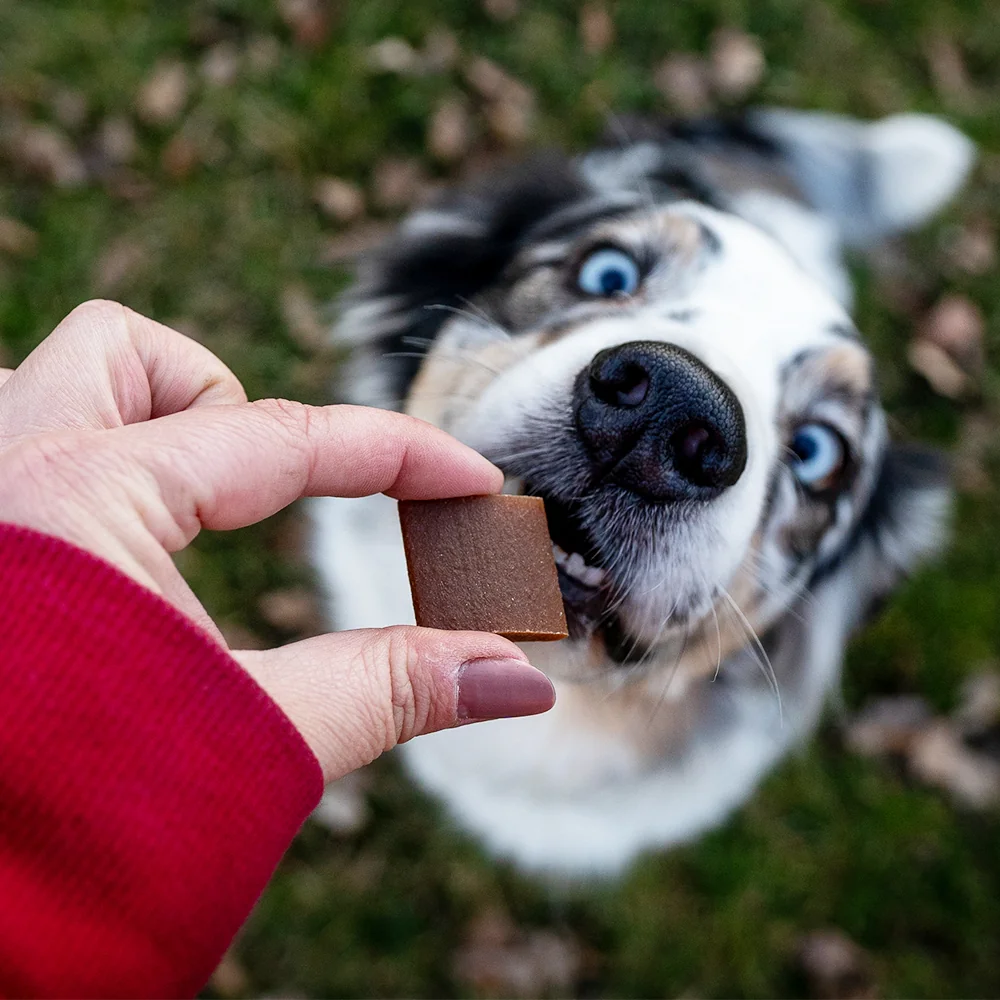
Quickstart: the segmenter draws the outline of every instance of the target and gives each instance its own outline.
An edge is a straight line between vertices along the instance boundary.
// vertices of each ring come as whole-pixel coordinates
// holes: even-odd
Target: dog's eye
[[[610,297],[633,294],[640,284],[640,273],[638,263],[627,253],[618,249],[605,247],[589,254],[583,261],[579,269],[577,280],[580,290],[591,296]]]
[[[806,423],[797,428],[792,438],[790,448],[792,455],[790,465],[795,476],[810,490],[820,492],[833,486],[844,469],[847,457],[847,447],[841,435],[826,424]]]

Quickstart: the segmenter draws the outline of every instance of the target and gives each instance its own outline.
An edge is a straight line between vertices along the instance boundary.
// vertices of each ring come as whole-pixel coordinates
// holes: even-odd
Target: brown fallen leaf
[[[420,56],[410,43],[399,37],[385,37],[369,47],[366,54],[366,64],[371,71],[404,75],[416,75],[422,70],[422,62]]]
[[[297,344],[309,351],[315,351],[325,347],[328,341],[328,327],[321,317],[319,309],[307,286],[301,283],[293,283],[285,286],[281,294],[281,310],[286,329]]]
[[[271,643],[239,623],[221,621],[217,623],[220,631],[229,649],[234,650],[263,650],[271,647]]]
[[[199,73],[209,86],[217,88],[225,88],[234,84],[239,76],[242,64],[242,55],[235,43],[230,40],[223,40],[214,45],[205,52],[199,65]]]
[[[1000,442],[1000,430],[996,416],[985,412],[971,412],[963,415],[957,442],[952,455],[952,467],[956,485],[964,492],[982,494],[990,492],[994,487],[993,479],[987,469],[988,458],[995,453]]]
[[[918,338],[910,342],[907,353],[908,360],[912,368],[926,379],[936,393],[948,398],[957,399],[964,395],[969,385],[969,377],[952,359],[946,351],[936,344],[923,338]]]
[[[28,124],[15,129],[8,142],[8,147],[18,165],[28,173],[49,183],[58,188],[70,189],[84,185],[88,179],[85,165],[74,144],[64,132],[54,126],[45,124]]]
[[[437,26],[428,31],[420,55],[421,61],[426,72],[434,74],[445,73],[454,68],[457,64],[461,54],[459,43],[455,34],[444,26]]]
[[[959,704],[952,716],[961,733],[975,734],[1000,724],[1000,671],[995,663],[990,663],[964,680],[960,693]]]
[[[982,360],[985,319],[979,306],[966,296],[958,294],[949,294],[939,300],[920,324],[916,334],[941,348],[967,371],[977,371]]]
[[[292,33],[293,41],[298,47],[309,50],[316,50],[323,46],[327,40],[332,26],[332,11],[329,3],[324,0],[278,0],[278,10],[280,16]]]
[[[124,116],[110,116],[102,122],[97,133],[97,144],[99,152],[106,163],[113,165],[123,165],[131,163],[138,153],[138,142],[135,130],[130,119]]]
[[[583,966],[583,952],[577,942],[565,935],[546,930],[523,930],[514,926],[501,910],[489,910],[474,921],[470,928],[466,942],[454,955],[452,970],[455,978],[478,992],[505,997],[536,997],[572,992]]]
[[[482,7],[487,16],[499,23],[506,23],[514,19],[520,11],[520,0],[482,0]]]
[[[722,28],[713,34],[709,56],[710,78],[714,91],[726,100],[741,100],[760,84],[765,70],[765,59],[758,40],[752,36],[734,29]]]
[[[213,973],[209,981],[209,986],[221,997],[230,1000],[243,996],[249,991],[251,985],[250,978],[246,970],[233,950],[229,950],[223,956]]]
[[[312,817],[329,831],[337,836],[346,837],[355,836],[366,827],[371,817],[371,810],[368,802],[367,791],[370,784],[364,771],[357,771],[327,785],[321,800]]]
[[[175,180],[179,181],[188,178],[202,162],[202,152],[198,143],[188,131],[182,129],[173,135],[164,147],[161,154],[161,165],[165,173]]]
[[[947,792],[962,805],[978,809],[994,806],[1000,803],[1000,762],[966,747],[954,725],[947,720],[938,720],[920,734],[911,747],[908,762],[914,776]]]
[[[975,88],[967,71],[964,55],[954,39],[940,32],[929,38],[925,46],[925,53],[933,84],[940,98],[954,108],[963,109],[970,107],[975,100]]]
[[[384,157],[375,164],[372,182],[372,200],[379,209],[386,211],[396,211],[410,207],[424,194],[426,179],[422,165],[417,158]]]
[[[371,221],[355,225],[343,233],[322,242],[317,257],[319,263],[327,266],[351,263],[381,244],[395,228],[391,223]]]
[[[472,126],[468,109],[464,100],[460,97],[450,97],[442,101],[433,112],[428,127],[427,144],[428,152],[437,160],[447,163],[462,159],[469,150],[472,138]]]
[[[337,177],[328,176],[318,178],[313,185],[312,192],[313,200],[327,216],[341,223],[350,223],[363,216],[365,209],[364,192],[360,186]]]
[[[918,735],[930,721],[932,715],[930,707],[924,699],[918,696],[897,696],[875,699],[862,708],[849,723],[845,736],[846,745],[854,752],[867,756],[878,756],[892,754],[906,754]]]
[[[58,123],[64,128],[70,131],[78,131],[85,125],[90,113],[89,101],[87,95],[81,91],[71,88],[60,88],[54,93],[50,102],[52,113]]]
[[[701,114],[707,111],[711,105],[708,67],[705,61],[696,55],[688,53],[677,53],[664,59],[654,71],[653,80],[655,86],[672,109],[682,114],[691,115]]]
[[[115,297],[131,286],[142,275],[147,272],[151,264],[151,254],[148,244],[126,233],[111,243],[96,260],[93,268],[92,283],[94,291],[98,294],[110,297]]]
[[[590,0],[581,9],[579,21],[579,31],[582,45],[585,52],[590,55],[600,55],[609,49],[614,42],[615,36],[615,25],[610,11],[604,0]]]
[[[868,1000],[879,996],[868,954],[841,930],[827,929],[806,934],[799,943],[798,961],[808,983],[810,996],[823,1000]]]
[[[139,118],[148,124],[162,127],[175,123],[179,118],[187,103],[190,92],[190,76],[186,65],[178,60],[163,60],[156,64],[151,74],[141,88],[137,98],[136,108]]]
[[[944,242],[943,251],[948,263],[959,271],[976,276],[987,274],[996,267],[997,249],[997,235],[995,226],[990,219],[980,218],[966,224],[955,228],[949,233]]]
[[[472,88],[483,98],[488,101],[496,101],[507,100],[527,103],[533,100],[533,93],[525,84],[518,80],[496,63],[482,56],[476,56],[468,64],[465,71],[466,79]]]
[[[37,251],[39,240],[38,234],[30,227],[16,219],[0,215],[0,253],[15,257],[26,258],[34,256]]]
[[[290,587],[264,593],[258,600],[257,609],[262,619],[274,627],[283,631],[299,634],[319,630],[322,626],[322,619],[316,595],[306,587]]]

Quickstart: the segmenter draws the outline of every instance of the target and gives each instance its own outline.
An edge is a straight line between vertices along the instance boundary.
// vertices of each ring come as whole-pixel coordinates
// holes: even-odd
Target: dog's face
[[[412,217],[394,248],[380,260],[345,325],[377,329],[391,358],[374,359],[381,369],[395,365],[395,384],[408,411],[439,425],[482,452],[504,470],[512,488],[544,497],[572,636],[591,652],[583,669],[638,661],[663,662],[657,651],[702,645],[713,655],[681,667],[704,672],[778,620],[816,579],[842,565],[864,529],[872,538],[889,524],[870,519],[879,504],[896,520],[904,507],[933,534],[943,495],[937,480],[924,491],[909,473],[890,475],[884,415],[875,392],[872,361],[842,306],[767,234],[732,214],[685,197],[657,198],[647,184],[637,190],[597,191],[577,175],[534,173],[497,190],[483,191]],[[915,550],[933,543],[923,536],[910,539]]]

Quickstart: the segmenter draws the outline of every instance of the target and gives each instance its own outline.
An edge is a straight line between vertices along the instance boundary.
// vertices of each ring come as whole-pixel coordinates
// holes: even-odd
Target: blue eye
[[[806,423],[797,428],[793,436],[790,447],[793,454],[790,465],[794,474],[804,486],[816,491],[831,488],[846,465],[846,446],[840,434],[826,425],[817,423]]]
[[[593,252],[585,258],[579,270],[577,278],[578,287],[585,293],[592,296],[609,297],[633,294],[638,288],[640,281],[639,265],[627,252],[612,248],[602,248]]]

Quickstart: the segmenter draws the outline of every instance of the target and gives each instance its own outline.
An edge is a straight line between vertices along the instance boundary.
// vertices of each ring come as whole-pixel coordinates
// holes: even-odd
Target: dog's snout
[[[745,467],[747,455],[745,422],[742,409],[733,391],[694,355],[676,346],[654,342],[631,342],[599,352],[576,380],[575,423],[599,478],[606,479],[655,501],[710,499],[737,482]]]

